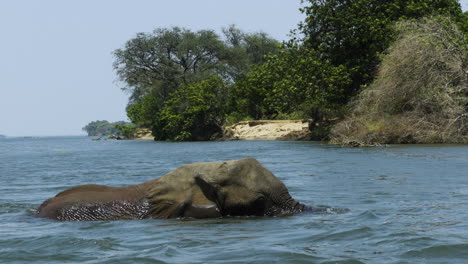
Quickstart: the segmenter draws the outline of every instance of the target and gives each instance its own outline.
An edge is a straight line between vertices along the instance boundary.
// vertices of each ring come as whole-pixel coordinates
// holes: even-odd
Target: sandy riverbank
[[[300,120],[255,120],[253,121],[244,121],[236,123],[230,126],[225,126],[223,138],[225,140],[310,140],[310,134],[309,125],[308,121]],[[143,128],[138,130],[134,139],[149,139],[154,140],[154,136],[152,136],[150,129]]]
[[[146,140],[154,140],[154,136],[152,134],[151,130],[147,128],[140,128],[135,134],[135,138],[132,139],[134,139],[141,140],[139,139]]]
[[[309,123],[307,121],[299,120],[257,120],[253,121],[243,121],[230,126],[225,127],[224,132],[224,136],[226,140],[305,140],[310,139]]]

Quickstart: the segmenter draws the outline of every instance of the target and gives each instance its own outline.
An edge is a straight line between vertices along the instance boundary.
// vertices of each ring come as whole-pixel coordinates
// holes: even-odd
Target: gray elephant
[[[47,200],[37,210],[36,216],[66,221],[107,220],[128,219],[163,218],[175,218],[182,217],[207,218],[229,216],[269,216],[288,215],[305,211],[306,207],[292,198],[284,184],[256,160],[252,158],[222,162],[215,162],[195,163],[182,166],[161,177],[141,184],[124,187],[110,187],[98,185],[82,185],[66,190]]]

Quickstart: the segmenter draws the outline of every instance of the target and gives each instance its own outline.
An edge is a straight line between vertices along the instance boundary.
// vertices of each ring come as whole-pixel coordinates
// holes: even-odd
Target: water
[[[468,146],[394,146],[383,148],[344,148],[312,142],[227,142],[165,143],[149,141],[95,141],[82,137],[66,138],[0,139],[0,263],[342,263],[468,263]],[[305,214],[286,217],[260,218],[232,218],[199,220],[189,219],[77,222],[61,222],[31,217],[31,213],[46,199],[71,186],[88,183],[122,186],[144,182],[162,175],[180,165],[193,162],[237,159],[246,156],[255,157],[285,183],[293,197],[309,205],[325,205],[350,209],[344,214]]]

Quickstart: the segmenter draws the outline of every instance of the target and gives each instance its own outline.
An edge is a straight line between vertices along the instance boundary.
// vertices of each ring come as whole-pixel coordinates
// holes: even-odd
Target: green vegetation
[[[375,81],[358,96],[352,107],[352,114],[347,118],[336,125],[332,131],[332,142],[341,144],[364,145],[372,145],[386,143],[460,143],[468,142],[468,47],[463,35],[449,19],[440,18],[426,18],[416,22],[407,21],[398,23],[396,27],[399,33],[399,37],[381,63],[378,76]]]
[[[125,85],[124,90],[131,92],[130,105],[140,102],[145,96],[152,95],[151,104],[156,106],[156,111],[162,107],[172,92],[189,83],[203,80],[214,75],[225,79],[234,81],[242,77],[254,64],[263,63],[265,54],[274,53],[278,50],[279,43],[264,33],[247,34],[232,26],[224,30],[226,40],[222,40],[213,30],[201,30],[196,32],[176,27],[168,29],[157,29],[150,33],[139,33],[135,38],[128,41],[124,49],[118,49],[114,52],[115,58],[114,67],[120,79]]]
[[[133,139],[138,131],[137,127],[132,123],[117,122],[113,124],[115,124],[116,136],[122,137],[125,139]]]
[[[402,20],[412,20],[434,14],[451,16],[458,23],[466,23],[466,19],[463,15],[460,5],[457,0],[390,0],[386,1],[378,0],[304,0],[308,5],[301,9],[306,16],[305,21],[299,25],[299,30],[305,37],[302,41],[304,47],[317,50],[323,59],[335,66],[343,65],[351,75],[351,82],[345,91],[349,98],[354,95],[364,85],[370,84],[374,79],[377,67],[380,62],[380,55],[388,48],[395,38],[394,22]]]
[[[295,47],[284,47],[279,54],[270,56],[267,62],[254,68],[246,77],[238,81],[232,88],[232,104],[238,116],[249,116],[255,119],[272,119],[294,117],[302,119],[322,119],[339,115],[339,107],[346,99],[343,92],[349,83],[349,76],[342,66],[333,66],[321,60],[315,51]]]
[[[224,122],[227,109],[221,109],[222,116],[210,116],[214,110],[209,101],[202,102],[198,99],[218,98],[213,94],[218,92],[208,87],[218,77],[217,83],[227,83],[231,84],[245,76],[253,66],[265,62],[267,54],[275,54],[279,49],[279,43],[264,33],[245,33],[233,26],[223,30],[224,40],[212,30],[201,30],[196,32],[176,27],[168,29],[157,29],[150,33],[139,33],[135,38],[128,41],[125,48],[114,51],[115,58],[114,67],[120,79],[125,85],[124,90],[130,93],[130,101],[127,107],[127,113],[130,120],[139,127],[151,127],[156,139],[163,140],[205,140],[211,138],[212,131],[219,131]],[[195,90],[199,88],[210,94],[201,94]],[[190,122],[202,122],[199,124],[187,124]],[[184,120],[188,116],[192,116],[190,120]]]
[[[153,130],[153,135],[160,140],[173,140],[177,141],[196,140],[208,140],[213,138],[222,134],[221,127],[224,124],[227,95],[226,83],[218,77],[213,77],[202,81],[189,84],[184,86],[174,93],[156,117],[155,124]]]
[[[126,131],[122,129],[133,125],[126,122],[122,121],[111,123],[105,120],[99,121],[100,120],[96,121],[93,121],[88,124],[84,127],[83,126],[82,130],[87,132],[88,136],[127,136]]]
[[[321,139],[327,139],[334,120],[340,120],[349,116],[350,108],[356,116],[356,106],[363,100],[353,98],[368,87],[377,87],[388,78],[384,69],[391,69],[391,64],[398,61],[391,58],[399,47],[397,43],[402,37],[403,20],[410,24],[432,15],[451,17],[445,23],[450,32],[458,32],[457,43],[466,45],[467,37],[462,34],[468,32],[468,13],[462,13],[458,0],[388,0],[303,0],[302,12],[307,16],[294,32],[290,40],[281,44],[264,33],[245,33],[234,26],[224,29],[222,37],[211,30],[193,31],[181,28],[157,29],[150,33],[140,33],[126,43],[125,48],[115,50],[114,68],[130,96],[127,113],[134,126],[151,128],[156,140],[209,140],[221,135],[223,125],[247,119],[311,119],[321,130],[314,134]],[[416,54],[420,51],[434,52],[418,42],[408,42]],[[381,100],[392,100],[393,108],[401,110],[408,106],[406,101],[396,101],[390,96]],[[409,87],[410,77],[393,75],[400,87]],[[396,66],[416,74],[427,77],[423,71],[412,71],[411,64]],[[450,60],[455,51],[447,49],[439,55]],[[435,70],[444,71],[437,62],[429,70],[433,75]],[[447,142],[453,134],[447,134],[442,141]],[[370,127],[382,128],[379,121]],[[401,88],[400,92],[407,93],[409,88]],[[466,66],[466,57],[462,57],[462,64]],[[414,83],[422,86],[426,87],[424,83]],[[437,101],[445,97],[432,98]],[[413,57],[414,62],[422,60]],[[380,101],[376,105],[385,104]]]

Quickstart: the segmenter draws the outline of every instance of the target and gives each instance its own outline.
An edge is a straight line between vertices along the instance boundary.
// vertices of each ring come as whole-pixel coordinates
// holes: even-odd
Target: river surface
[[[58,137],[54,138],[9,138],[0,140],[0,263],[295,263],[451,263],[468,263],[468,146],[446,145],[413,145],[372,148],[345,148],[312,142],[263,141],[178,143],[155,142],[147,140],[125,141],[94,141],[85,137]],[[346,212],[322,214],[302,214],[286,217],[262,217],[224,218],[203,220],[189,219],[77,222],[60,222],[30,216],[44,200],[72,186],[89,183],[119,186],[141,183],[158,177],[181,165],[194,162],[238,159],[247,156],[256,158],[285,183],[294,198],[308,205],[322,205],[350,209]]]

